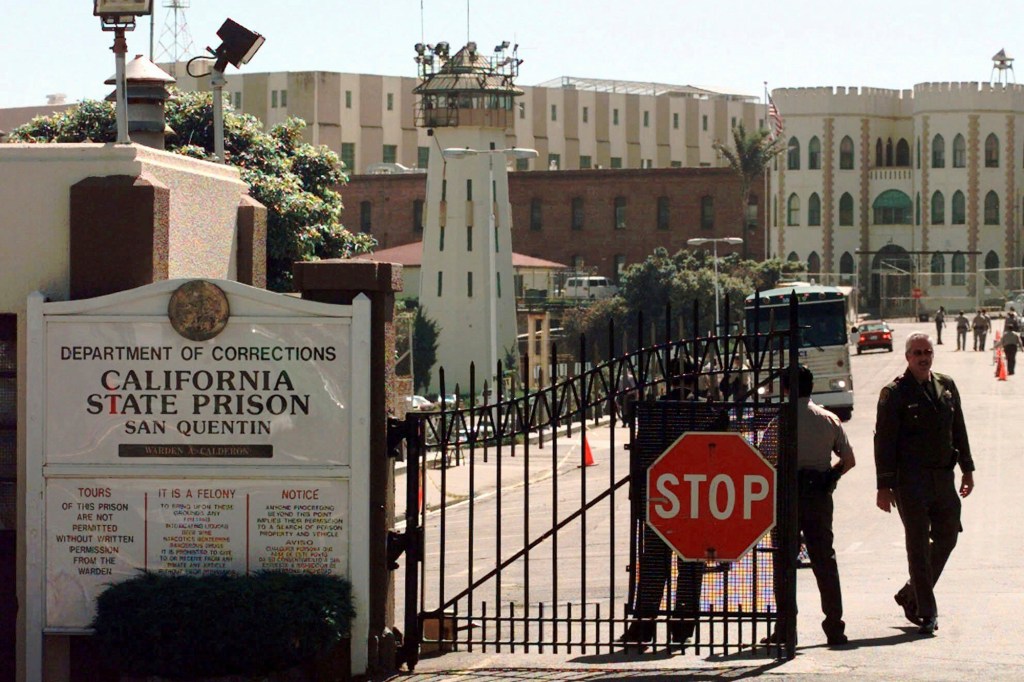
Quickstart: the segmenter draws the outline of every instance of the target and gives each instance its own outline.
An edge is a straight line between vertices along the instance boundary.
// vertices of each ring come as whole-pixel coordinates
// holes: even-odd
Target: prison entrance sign
[[[646,512],[648,525],[684,560],[738,561],[776,524],[776,471],[742,435],[736,433],[690,432],[682,434],[648,469]]]
[[[226,281],[172,280],[89,300],[47,303],[40,293],[29,296],[27,497],[41,502],[26,507],[27,547],[26,661],[30,680],[38,677],[44,634],[88,634],[97,596],[108,584],[126,580],[142,570],[188,574],[274,570],[341,575],[351,580],[356,612],[351,639],[352,673],[365,673],[369,578],[369,428],[370,304],[364,296],[347,306],[314,303]]]

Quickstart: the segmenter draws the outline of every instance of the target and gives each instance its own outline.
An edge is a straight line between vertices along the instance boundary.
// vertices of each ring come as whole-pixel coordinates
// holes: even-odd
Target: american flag
[[[770,94],[767,95],[768,101],[768,116],[770,120],[770,129],[773,139],[774,139],[782,135],[784,127],[784,121],[776,106],[776,105]]]

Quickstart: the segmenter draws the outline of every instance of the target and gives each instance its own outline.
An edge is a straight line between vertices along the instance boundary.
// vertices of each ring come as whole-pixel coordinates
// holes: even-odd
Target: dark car
[[[857,342],[857,353],[860,354],[863,350],[880,349],[884,349],[892,353],[893,347],[892,330],[887,323],[879,321],[869,321],[861,324],[854,329],[858,335]]]

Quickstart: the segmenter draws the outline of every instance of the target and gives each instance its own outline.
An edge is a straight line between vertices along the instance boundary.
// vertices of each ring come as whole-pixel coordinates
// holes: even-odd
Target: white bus
[[[760,300],[755,309],[755,294],[747,297],[745,303],[747,333],[788,330],[790,297],[795,293],[798,301],[798,323],[801,328],[799,353],[800,363],[808,367],[814,374],[813,400],[846,421],[853,415],[854,399],[847,331],[849,327],[847,291],[841,288],[797,283],[759,292]],[[785,365],[788,358],[788,351],[774,359],[772,364]]]

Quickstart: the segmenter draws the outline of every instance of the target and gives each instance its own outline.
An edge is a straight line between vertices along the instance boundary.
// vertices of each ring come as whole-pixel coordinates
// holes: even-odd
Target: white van
[[[574,276],[567,279],[562,290],[562,297],[576,299],[603,299],[612,297],[618,292],[618,288],[607,277],[599,276]]]

